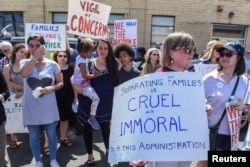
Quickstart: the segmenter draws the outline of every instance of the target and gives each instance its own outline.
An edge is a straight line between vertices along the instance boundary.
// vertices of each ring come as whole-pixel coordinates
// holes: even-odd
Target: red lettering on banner
[[[229,124],[231,133],[231,146],[234,147],[236,146],[239,140],[239,136],[241,123],[241,111],[237,110],[232,106],[228,106],[230,107],[227,107],[228,116],[229,120]]]
[[[240,129],[241,123],[241,117],[238,117],[238,118],[234,120],[230,120],[229,123],[232,130],[232,133],[234,133]]]
[[[123,39],[127,38],[125,37],[124,22],[118,22],[120,23],[115,23],[115,32],[114,30],[115,38],[118,39]]]
[[[78,31],[80,33],[85,33],[90,34],[94,36],[96,36],[107,37],[108,33],[108,30],[107,25],[105,25],[100,22],[93,20],[87,18],[82,16],[77,17],[77,15],[73,15],[70,22],[70,27],[72,31]]]
[[[239,110],[235,110],[234,107],[230,107],[232,106],[228,107],[228,112],[231,120],[233,118],[240,117],[241,116],[241,112]]]
[[[100,14],[99,9],[98,11],[99,5],[92,2],[88,2],[84,1],[85,2],[80,1],[80,5],[81,5],[83,11],[88,12],[95,13],[96,14]]]
[[[125,31],[117,31],[113,32],[115,33],[115,38],[118,39],[116,38],[124,39],[125,37]]]
[[[41,33],[37,33],[47,39],[56,39],[57,38],[56,34],[49,34]]]
[[[116,45],[120,43],[126,43],[131,45],[132,46],[137,46],[137,39],[114,39],[114,44]]]
[[[231,135],[231,143],[232,145],[236,144],[239,140],[239,131],[235,133],[236,134]]]
[[[120,23],[116,23],[115,26],[115,31],[124,31],[124,22],[118,22]]]
[[[71,19],[70,25],[70,29],[73,31],[76,31],[77,27],[75,27],[77,26],[73,27],[73,23],[76,18],[77,20],[77,16],[75,15],[73,15]]]

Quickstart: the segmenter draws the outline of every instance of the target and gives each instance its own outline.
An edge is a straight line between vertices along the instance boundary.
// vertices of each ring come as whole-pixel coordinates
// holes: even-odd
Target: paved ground
[[[82,134],[78,136],[74,134],[76,133],[75,128],[71,127],[68,134],[73,143],[73,147],[68,147],[60,146],[59,142],[58,144],[58,150],[57,159],[61,167],[84,167],[88,165],[84,164],[87,159],[87,155],[83,141],[83,139]],[[16,149],[10,149],[7,144],[7,151],[9,156],[10,162],[10,167],[33,167],[35,166],[35,162],[32,156],[28,141],[28,134],[18,134],[18,141],[19,147]],[[96,167],[132,167],[132,165],[127,164],[115,165],[111,165],[107,163],[107,157],[104,155],[105,151],[101,136],[100,131],[95,131],[94,134],[94,156],[97,162]],[[44,167],[49,167],[49,158],[47,157],[43,157]],[[243,141],[243,136],[245,135],[243,132],[240,138],[242,138],[239,140]],[[195,167],[196,162],[193,162],[191,166],[189,167]],[[9,142],[9,135],[7,138]]]

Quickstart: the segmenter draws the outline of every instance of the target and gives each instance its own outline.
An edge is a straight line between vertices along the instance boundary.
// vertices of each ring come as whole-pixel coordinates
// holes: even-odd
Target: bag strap
[[[224,116],[225,116],[226,112],[226,108],[225,108],[223,113],[215,127],[219,129],[221,123]],[[239,76],[238,76],[235,84],[232,92],[230,97],[232,96],[233,96],[236,90],[236,88],[238,84],[239,80]],[[227,101],[230,101],[230,99],[229,97],[229,100]]]

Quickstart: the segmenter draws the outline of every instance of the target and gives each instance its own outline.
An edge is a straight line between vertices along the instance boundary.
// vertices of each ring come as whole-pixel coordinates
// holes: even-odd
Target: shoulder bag
[[[220,118],[217,124],[212,128],[210,128],[209,138],[210,142],[210,151],[216,151],[216,140],[219,128],[222,120],[226,113],[226,108],[225,108],[223,113]],[[237,80],[234,87],[232,92],[231,95],[232,97],[234,94],[239,81],[239,77],[237,77]],[[230,102],[230,97],[229,100]]]

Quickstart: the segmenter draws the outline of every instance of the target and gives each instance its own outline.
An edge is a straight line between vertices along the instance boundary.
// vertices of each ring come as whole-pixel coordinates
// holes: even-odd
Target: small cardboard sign
[[[22,104],[22,98],[15,98],[15,94],[11,94],[10,96],[3,105],[4,105],[7,119],[5,127],[6,127],[6,133],[28,133],[27,127],[26,129],[24,126],[23,121]]]

